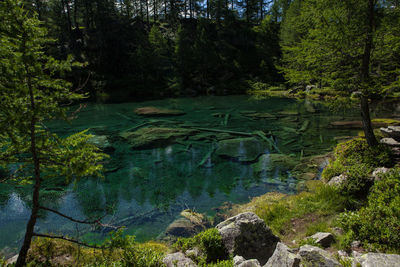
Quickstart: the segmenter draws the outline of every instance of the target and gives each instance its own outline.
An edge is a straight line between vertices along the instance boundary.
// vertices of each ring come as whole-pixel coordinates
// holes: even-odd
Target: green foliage
[[[312,97],[323,98],[333,104],[334,109],[343,111],[342,107],[349,107],[354,100],[360,101],[360,97],[365,98],[377,98],[396,95],[399,89],[399,65],[400,15],[399,5],[390,1],[373,1],[373,12],[369,15],[368,1],[349,0],[332,2],[328,0],[295,0],[291,4],[282,23],[281,37],[282,57],[280,69],[289,84],[295,86],[298,91],[295,96],[303,98],[306,93]],[[318,85],[318,88],[309,90],[306,85]],[[367,68],[362,68],[362,64],[368,64]],[[369,20],[374,26],[370,27]]]
[[[334,152],[335,160],[328,165],[324,170],[321,177],[328,182],[332,177],[343,174],[347,177],[345,181],[341,186],[342,192],[345,193],[356,196],[366,196],[367,193],[373,182],[370,177],[371,174],[374,168],[383,166],[390,167],[392,164],[391,152],[385,145],[379,145],[371,148],[364,139],[357,138],[337,145]]]
[[[69,179],[82,176],[100,175],[102,166],[97,163],[107,156],[101,152],[93,145],[88,144],[87,141],[91,136],[84,131],[65,138],[60,138],[44,126],[45,121],[60,118],[67,118],[66,108],[61,104],[82,99],[86,97],[71,90],[72,84],[62,79],[63,75],[77,65],[70,56],[66,61],[56,60],[44,53],[43,48],[49,41],[46,29],[40,26],[40,21],[22,8],[22,2],[9,0],[1,3],[0,8],[1,25],[0,30],[2,34],[0,38],[0,67],[2,71],[0,75],[0,98],[2,102],[0,109],[0,127],[5,130],[0,132],[0,164],[4,167],[10,164],[18,163],[19,168],[15,174],[21,180],[29,180],[32,176],[31,170],[33,163],[32,144],[40,161],[40,167],[42,171],[42,178],[51,177],[55,175],[62,175]],[[34,145],[32,138],[34,134]]]
[[[336,214],[346,209],[351,201],[347,196],[343,196],[338,189],[325,185],[319,181],[315,183],[309,183],[308,188],[308,192],[302,192],[296,195],[288,196],[277,202],[264,205],[257,205],[255,209],[256,214],[262,218],[269,227],[278,235],[285,235],[287,230],[290,229],[289,225],[293,219],[312,217],[318,218],[323,217],[328,217]]]
[[[381,179],[374,184],[368,197],[368,205],[357,211],[351,212],[347,212],[341,215],[340,222],[343,228],[346,232],[346,236],[342,242],[344,246],[349,247],[351,240],[361,240],[365,247],[382,251],[386,251],[399,253],[400,251],[400,199],[400,169],[394,169],[388,173],[381,175]]]
[[[134,236],[124,236],[122,230],[110,233],[110,235],[102,245],[108,248],[103,249],[96,249],[80,247],[75,244],[66,241],[53,239],[41,238],[35,239],[29,254],[27,266],[59,266],[60,264],[64,266],[89,266],[117,266],[152,267],[165,266],[162,262],[163,257],[167,249],[164,245],[157,243],[136,243]]]
[[[201,250],[201,254],[204,254],[200,258],[194,259],[200,264],[209,263],[227,259],[228,255],[225,247],[222,241],[222,238],[219,233],[217,229],[212,228],[200,233],[193,237],[189,238],[179,238],[175,244],[174,243],[174,248],[178,250],[185,251],[196,247]]]

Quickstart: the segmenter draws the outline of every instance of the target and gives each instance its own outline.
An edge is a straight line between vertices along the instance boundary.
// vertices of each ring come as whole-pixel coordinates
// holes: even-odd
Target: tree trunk
[[[374,146],[378,144],[378,143],[374,134],[371,122],[370,115],[368,100],[369,99],[365,96],[361,96],[360,103],[361,101],[361,113],[363,128],[367,142],[370,146]]]
[[[360,101],[361,101],[361,113],[363,125],[363,128],[367,142],[371,146],[376,146],[378,143],[376,138],[374,134],[371,122],[370,115],[368,100],[368,93],[365,89],[367,85],[368,87],[369,77],[370,60],[372,47],[372,42],[374,27],[374,14],[375,0],[368,0],[368,5],[366,27],[366,36],[361,68],[361,85],[363,89]]]
[[[39,207],[40,206],[39,199],[39,194],[41,182],[40,171],[40,163],[39,159],[37,155],[36,144],[36,134],[35,130],[36,124],[36,120],[35,103],[31,79],[27,65],[26,64],[27,80],[27,84],[29,89],[31,109],[32,114],[30,126],[31,151],[34,167],[34,173],[35,181],[32,200],[32,209],[30,218],[27,224],[26,231],[22,247],[21,247],[17,261],[15,267],[21,267],[25,265],[27,255],[31,244],[32,238],[34,234],[34,228],[37,219]]]

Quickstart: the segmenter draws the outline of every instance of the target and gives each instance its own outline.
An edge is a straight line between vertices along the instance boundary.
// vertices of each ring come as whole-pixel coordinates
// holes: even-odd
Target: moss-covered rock
[[[142,128],[134,132],[124,132],[119,135],[127,140],[133,149],[142,149],[158,147],[162,147],[173,143],[176,139],[188,136],[193,135],[197,132],[196,130],[181,128],[170,128],[152,127],[147,128]]]

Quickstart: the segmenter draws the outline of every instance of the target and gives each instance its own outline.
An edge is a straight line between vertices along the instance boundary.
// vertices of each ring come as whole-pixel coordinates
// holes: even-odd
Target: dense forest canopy
[[[58,42],[48,49],[55,58],[63,58],[72,53],[78,61],[86,62],[87,66],[83,71],[71,73],[75,83],[85,81],[90,74],[87,89],[100,100],[117,100],[121,99],[185,95],[243,93],[248,89],[249,81],[258,81],[268,84],[272,84],[283,81],[275,66],[280,58],[279,35],[279,27],[290,1],[242,0],[209,0],[205,1],[187,0],[148,0],[128,1],[92,0],[36,0],[29,3],[30,8],[36,12],[39,18],[49,30],[49,34]]]

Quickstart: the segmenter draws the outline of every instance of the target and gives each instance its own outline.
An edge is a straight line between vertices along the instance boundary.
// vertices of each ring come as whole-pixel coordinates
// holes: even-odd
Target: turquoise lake
[[[136,235],[139,242],[160,237],[170,223],[174,221],[182,210],[188,209],[214,216],[216,208],[226,203],[244,203],[252,197],[273,191],[295,193],[298,179],[284,163],[269,166],[268,155],[279,154],[289,157],[295,161],[308,156],[324,154],[330,151],[341,137],[357,135],[358,129],[343,129],[332,127],[330,122],[343,120],[345,114],[335,114],[319,104],[282,98],[271,98],[260,100],[247,96],[225,96],[169,99],[143,102],[116,104],[88,104],[83,106],[71,123],[61,122],[49,122],[47,126],[62,137],[87,128],[109,147],[106,151],[111,155],[105,164],[106,171],[104,179],[86,178],[67,185],[59,178],[45,182],[42,192],[43,205],[47,205],[73,217],[83,219],[104,216],[103,223],[126,226],[126,233]],[[27,220],[30,214],[29,207],[30,193],[28,185],[16,188],[2,184],[0,188],[0,249],[7,247],[5,252],[15,250],[21,244]],[[42,213],[35,231],[64,234],[90,241],[100,241],[110,229],[93,229],[84,225],[77,225],[54,214]],[[122,137],[124,132],[142,129],[147,127],[197,129],[194,133],[163,141],[149,148],[133,149],[127,140]],[[185,115],[145,118],[134,113],[135,108],[151,106],[183,110]],[[236,158],[227,156],[220,151],[222,142],[239,138],[252,138],[257,142],[254,149],[261,152],[249,151],[244,142],[237,142]],[[259,136],[249,137],[255,131],[261,131],[278,147],[279,153]],[[351,110],[345,112],[346,120],[359,120],[359,113]],[[248,137],[224,131],[247,133]],[[393,108],[387,107],[383,112],[387,114]],[[253,169],[256,162],[263,168]],[[383,115],[378,112],[373,116]],[[259,162],[261,158],[266,162]],[[253,153],[252,157],[246,154]]]

